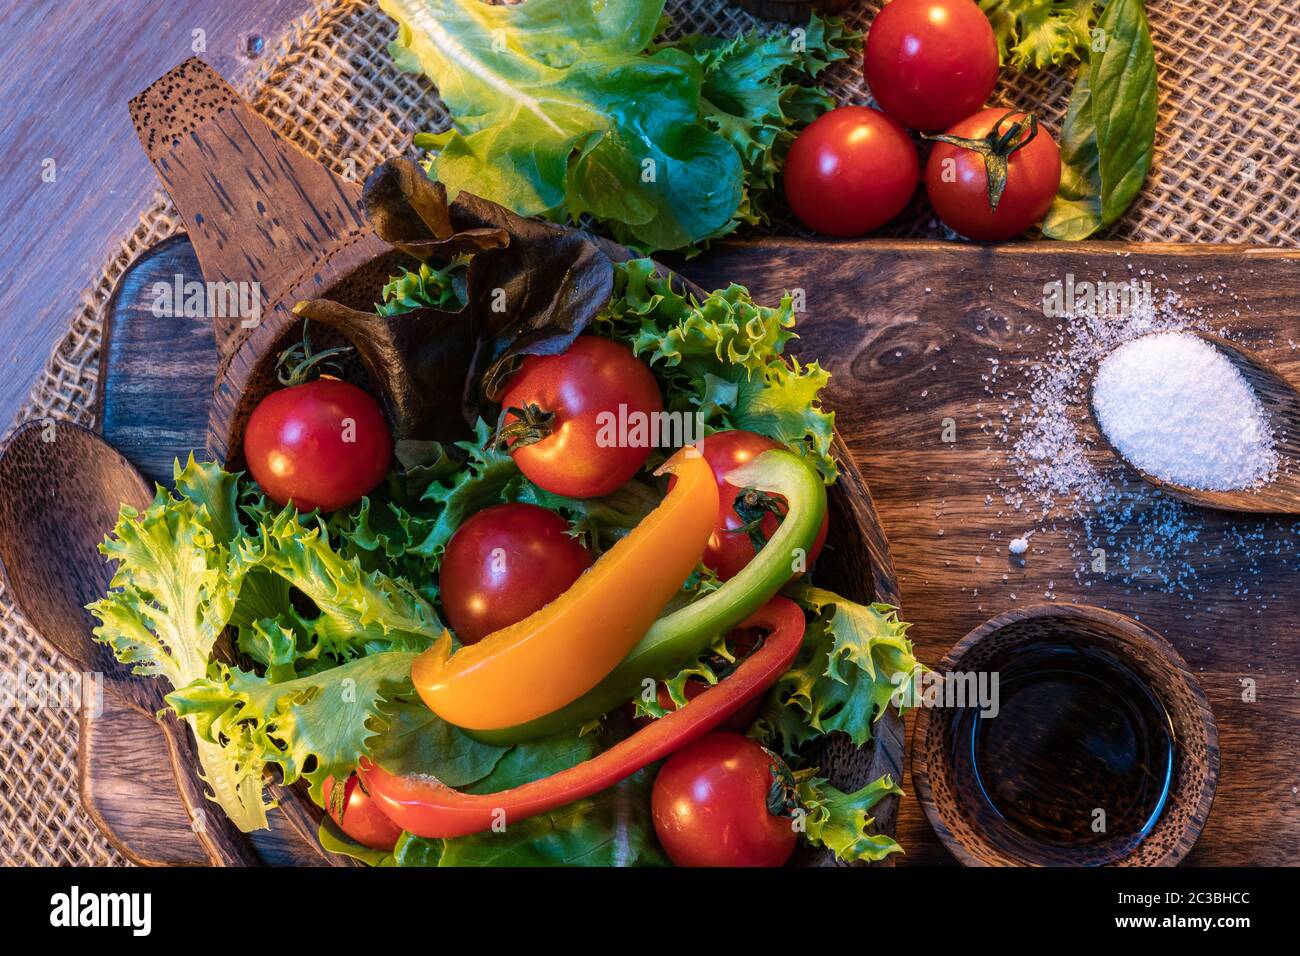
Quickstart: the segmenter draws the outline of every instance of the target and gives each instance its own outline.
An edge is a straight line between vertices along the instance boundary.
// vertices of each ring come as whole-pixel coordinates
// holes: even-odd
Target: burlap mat
[[[1160,241],[1244,242],[1294,246],[1300,237],[1300,23],[1295,0],[1147,0],[1160,69],[1161,101],[1156,160],[1143,195],[1108,237]],[[348,158],[362,171],[391,154],[409,152],[412,132],[444,126],[447,115],[425,80],[396,72],[384,50],[396,29],[373,4],[344,0],[318,4],[295,24],[241,90],[283,135],[343,174]],[[123,860],[82,811],[76,786],[76,716],[64,711],[0,710],[0,861],[9,864],[121,864]],[[51,416],[91,426],[103,311],[117,278],[139,253],[180,228],[174,209],[159,193],[89,288],[65,338],[59,343],[18,420]],[[49,671],[63,668],[0,592],[0,671]],[[1068,76],[1043,75],[1007,77],[998,95],[1003,103],[1035,109],[1057,131],[1070,84]],[[763,25],[745,13],[715,0],[669,0],[669,12],[681,30],[726,34]],[[844,64],[827,79],[844,102],[868,102],[857,68]],[[938,228],[919,200],[912,216],[894,229],[896,234],[925,235]],[[853,18],[863,23],[881,4],[871,0]],[[773,224],[776,231],[794,231],[788,220]]]

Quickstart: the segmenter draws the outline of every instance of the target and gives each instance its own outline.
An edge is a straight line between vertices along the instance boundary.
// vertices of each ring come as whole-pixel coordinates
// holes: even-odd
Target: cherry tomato
[[[900,125],[877,110],[856,106],[843,106],[823,114],[800,133],[788,152],[783,174],[786,198],[795,214],[807,226],[828,236],[849,237],[869,233],[894,217],[906,206],[914,192],[920,174],[916,148]]]
[[[710,733],[670,756],[659,772],[652,791],[652,815],[657,837],[671,860],[678,866],[780,866],[790,857],[797,839],[791,816],[770,812],[769,800],[774,784],[786,773],[780,759],[752,740],[734,733]]]
[[[928,131],[944,129],[982,107],[995,87],[999,69],[999,56],[991,24],[973,0],[892,0],[878,13],[869,30],[864,55],[865,75],[872,94],[883,111],[906,127]]]
[[[363,788],[359,777],[353,772],[344,786],[343,799],[336,804],[333,798],[335,782],[334,777],[326,778],[323,785],[323,796],[326,808],[333,820],[345,834],[358,843],[375,850],[391,851],[403,831],[385,816],[379,806]]]
[[[926,169],[926,187],[930,201],[940,219],[957,233],[975,240],[998,240],[1016,236],[1043,219],[1056,196],[1061,176],[1060,148],[1041,124],[1032,139],[1009,154],[1005,189],[994,213],[990,206],[985,156],[976,150],[943,142],[935,142]],[[997,127],[999,132],[1009,131],[1013,125],[1027,119],[1026,114],[997,109],[987,109],[953,126],[944,134],[970,139],[985,139]]]
[[[243,444],[245,460],[254,479],[272,500],[281,505],[291,502],[301,511],[331,511],[356,503],[386,476],[394,445],[378,403],[362,389],[337,379],[324,378],[273,391],[256,406],[247,424]]]
[[[592,564],[593,556],[569,533],[569,526],[561,514],[527,503],[507,503],[481,510],[464,522],[449,541],[440,566],[440,589],[443,606],[452,629],[463,644],[472,644],[491,633],[527,617],[562,594]]]
[[[540,440],[525,444],[533,435],[510,439],[511,455],[525,476],[543,489],[570,497],[585,498],[611,494],[642,467],[658,434],[658,414],[663,408],[659,387],[651,371],[623,344],[595,336],[581,336],[562,355],[525,357],[507,385],[501,401],[504,409],[528,410],[532,406],[542,416],[555,416],[537,423]],[[506,414],[505,425],[527,431],[530,423],[514,414]]]
[[[736,512],[735,501],[743,490],[726,482],[724,476],[734,469],[752,460],[766,450],[784,447],[770,438],[743,429],[714,433],[703,440],[701,450],[712,470],[719,489],[719,512],[718,519],[702,558],[704,564],[711,569],[723,580],[729,580],[748,564],[755,554],[754,544],[745,528],[747,522]],[[827,516],[809,550],[807,561],[809,568],[814,564],[824,545],[830,520]],[[780,524],[776,514],[769,512],[759,524],[764,539],[770,538]],[[785,499],[777,494],[774,499],[779,506],[784,507]]]

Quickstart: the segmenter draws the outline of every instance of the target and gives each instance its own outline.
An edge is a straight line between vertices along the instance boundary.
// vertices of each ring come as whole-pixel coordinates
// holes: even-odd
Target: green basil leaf
[[[1103,224],[1109,224],[1120,216],[1138,193],[1147,175],[1153,154],[1157,109],[1156,71],[1153,47],[1142,0],[1109,0],[1098,24],[1106,39],[1106,51],[1090,60],[1090,80],[1093,116],[1099,151]]]
[[[1060,142],[1062,173],[1058,193],[1042,226],[1043,234],[1050,238],[1062,240],[1082,240],[1102,226],[1099,162],[1095,130],[1092,120],[1092,107],[1088,68],[1086,64],[1079,69],[1063,126]]]
[[[1061,187],[1043,225],[1043,233],[1052,238],[1072,240],[1083,239],[1119,218],[1137,195],[1151,166],[1158,104],[1154,53],[1142,0],[1109,0],[1097,24],[1106,49],[1094,52],[1087,68],[1079,71],[1061,137],[1063,168]]]

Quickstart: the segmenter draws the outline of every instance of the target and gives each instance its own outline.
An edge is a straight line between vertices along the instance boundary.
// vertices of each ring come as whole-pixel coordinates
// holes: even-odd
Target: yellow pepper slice
[[[412,668],[412,682],[426,705],[449,723],[469,729],[488,730],[524,723],[564,707],[597,685],[635,646],[699,562],[716,520],[720,500],[710,466],[694,447],[680,450],[663,468],[677,475],[674,487],[651,513],[596,561],[564,594],[523,620],[452,652],[452,636],[446,630],[434,646],[417,658]]]

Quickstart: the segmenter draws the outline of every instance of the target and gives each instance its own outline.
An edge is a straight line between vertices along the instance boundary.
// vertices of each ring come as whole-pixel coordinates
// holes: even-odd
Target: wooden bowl
[[[300,300],[329,299],[362,311],[378,301],[386,278],[415,260],[377,237],[365,221],[360,186],[336,177],[275,134],[211,69],[192,59],[173,70],[132,101],[132,115],[143,146],[184,220],[205,278],[210,282],[258,279],[267,308],[250,329],[233,319],[214,320],[218,366],[208,424],[208,452],[230,468],[241,465],[242,430],[255,403],[277,385],[274,366],[279,351],[300,338],[302,321],[291,309]],[[866,484],[838,433],[833,445],[843,473],[829,496],[832,529],[817,571],[817,581],[858,602],[899,603],[898,588],[886,538]],[[903,725],[895,707],[888,707],[875,724],[875,740],[859,748],[843,733],[823,738],[807,756],[834,785],[849,791],[885,774],[902,780]],[[362,360],[350,362],[342,374],[392,403],[366,360],[365,343],[353,341]],[[891,796],[874,808],[877,833],[893,834],[899,801]],[[831,854],[809,849],[792,862],[807,865],[833,865]],[[628,258],[628,251],[602,240],[594,241],[610,258]],[[327,346],[330,333],[313,323],[313,344]]]
[[[825,553],[816,571],[817,582],[859,603],[899,604],[898,590],[887,541],[865,481],[839,433],[834,434],[834,450],[841,466],[841,477],[828,493],[830,524]],[[249,416],[260,400],[279,386],[274,368],[280,352],[301,337],[302,319],[287,309],[275,309],[242,341],[218,369],[209,424],[209,451],[230,468],[242,467],[242,435]],[[862,747],[855,746],[847,735],[836,733],[821,739],[806,756],[833,785],[850,792],[888,773],[897,783],[903,778],[904,727],[896,710],[891,706],[875,725],[876,740]],[[351,244],[331,257],[294,288],[294,295],[335,299],[358,309],[379,300],[381,287],[405,257],[400,253],[368,241]],[[898,810],[898,798],[889,796],[874,808],[875,831],[893,835]],[[345,368],[343,377],[378,394],[383,388],[360,362]],[[829,852],[803,847],[792,861],[797,865],[835,865],[839,862]],[[601,243],[614,258],[627,259],[631,253],[612,244]],[[684,279],[681,283],[701,296],[705,292]],[[340,341],[360,347],[360,342],[342,337]],[[893,866],[892,857],[873,865]],[[333,339],[321,338],[319,344],[333,344]]]
[[[1103,652],[1121,663],[1153,691],[1168,716],[1174,743],[1173,767],[1166,804],[1151,827],[1141,838],[1103,840],[1082,846],[1037,839],[1010,825],[982,794],[982,785],[964,756],[969,744],[959,730],[963,708],[920,708],[912,742],[912,783],[934,832],[960,862],[968,866],[1175,866],[1192,848],[1211,810],[1219,764],[1218,738],[1215,721],[1203,691],[1173,647],[1153,630],[1124,615],[1086,605],[1048,604],[1007,611],[975,629],[955,645],[936,668],[938,674],[997,672],[1018,652],[1049,642]]]

